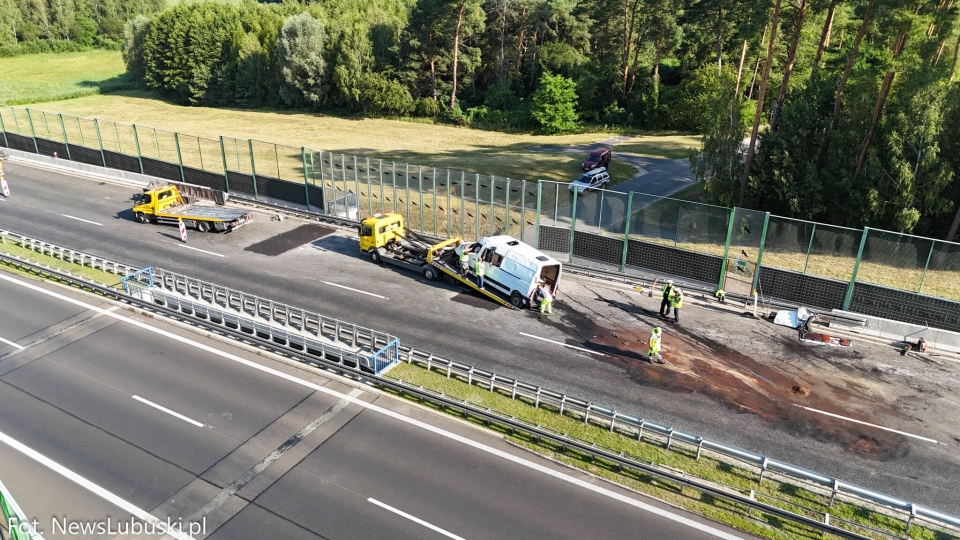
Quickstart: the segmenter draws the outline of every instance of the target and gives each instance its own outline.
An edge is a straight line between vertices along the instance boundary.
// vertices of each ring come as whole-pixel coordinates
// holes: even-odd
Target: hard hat
[[[673,284],[673,280],[667,280],[667,284],[671,285]]]
[[[656,333],[660,333],[661,331],[660,327],[655,327],[651,330]]]

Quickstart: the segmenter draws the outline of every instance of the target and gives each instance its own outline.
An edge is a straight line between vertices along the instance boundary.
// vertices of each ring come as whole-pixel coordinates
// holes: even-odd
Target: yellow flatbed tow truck
[[[141,195],[133,209],[136,219],[141,223],[150,222],[175,225],[182,220],[186,228],[195,228],[198,232],[217,231],[232,231],[245,225],[253,219],[253,214],[245,210],[200,203],[187,204],[184,200],[176,186],[170,185],[165,187],[147,190]]]
[[[429,280],[437,280],[442,274],[448,282],[462,285],[502,305],[513,308],[508,298],[503,297],[497,290],[481,289],[468,277],[461,276],[457,267],[457,254],[455,250],[463,243],[461,237],[455,237],[436,243],[415,232],[405,228],[402,214],[393,213],[380,213],[363,219],[359,228],[360,250],[378,264],[389,264],[421,273]]]

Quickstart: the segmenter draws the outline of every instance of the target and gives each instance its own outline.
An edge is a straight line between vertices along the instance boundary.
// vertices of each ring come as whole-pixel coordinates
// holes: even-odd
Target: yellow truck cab
[[[170,224],[177,224],[182,220],[187,228],[195,228],[198,232],[216,231],[231,231],[241,227],[253,219],[253,214],[244,210],[215,205],[207,201],[187,204],[176,186],[170,185],[165,187],[143,191],[133,209],[134,215],[140,223],[152,222]]]
[[[362,253],[368,256],[377,264],[390,264],[422,273],[428,280],[436,280],[441,274],[437,266],[433,264],[434,260],[447,253],[452,252],[454,248],[460,245],[461,239],[457,237],[436,243],[420,234],[405,228],[403,216],[396,213],[379,213],[362,220],[358,229],[360,249]]]
[[[360,234],[360,248],[361,252],[365,253],[369,252],[371,248],[381,248],[393,241],[397,241],[403,236],[398,231],[404,231],[403,215],[391,213],[380,213],[366,218],[361,222],[359,234]]]

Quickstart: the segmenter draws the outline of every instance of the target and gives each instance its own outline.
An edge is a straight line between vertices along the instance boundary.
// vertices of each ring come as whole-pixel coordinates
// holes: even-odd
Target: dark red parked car
[[[612,155],[610,148],[599,148],[601,149],[594,150],[582,164],[583,170],[588,171],[600,167],[608,167],[611,161]]]

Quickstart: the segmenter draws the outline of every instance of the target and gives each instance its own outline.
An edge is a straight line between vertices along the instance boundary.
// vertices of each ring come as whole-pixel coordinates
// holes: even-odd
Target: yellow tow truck
[[[244,210],[219,206],[207,201],[201,201],[187,204],[176,186],[171,185],[160,188],[144,190],[133,209],[136,219],[141,223],[148,222],[177,225],[181,219],[186,227],[195,229],[199,232],[216,231],[232,231],[245,225],[253,219],[253,214]]]
[[[502,297],[496,291],[480,289],[470,278],[459,275],[456,249],[462,245],[461,237],[455,237],[436,243],[415,232],[405,228],[403,216],[397,213],[380,213],[363,219],[358,229],[360,251],[377,264],[389,264],[421,273],[429,280],[437,280],[442,274],[449,283],[458,283],[489,298],[502,305],[513,307],[508,299]]]

